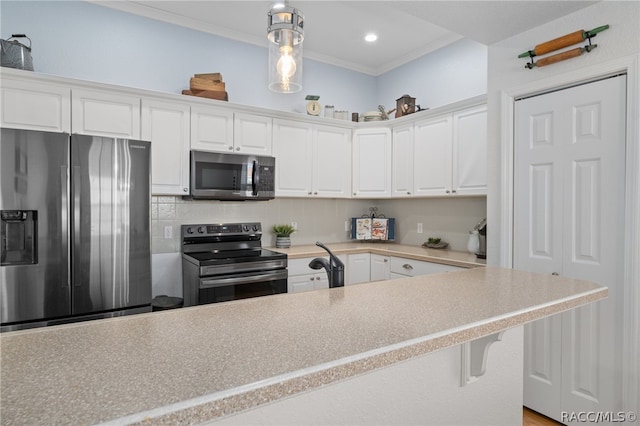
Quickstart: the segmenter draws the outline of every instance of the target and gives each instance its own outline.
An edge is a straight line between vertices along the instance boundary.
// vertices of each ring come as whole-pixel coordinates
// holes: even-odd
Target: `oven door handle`
[[[273,281],[288,278],[288,271],[284,270],[285,271],[272,272],[260,274],[253,274],[239,277],[237,276],[230,276],[220,277],[204,278],[200,280],[200,288],[209,288],[233,285],[251,284],[252,283],[268,281]]]

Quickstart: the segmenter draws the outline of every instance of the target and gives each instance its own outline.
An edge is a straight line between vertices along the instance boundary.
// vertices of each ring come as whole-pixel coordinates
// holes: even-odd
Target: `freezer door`
[[[0,142],[0,246],[0,316],[3,325],[12,323],[67,316],[71,313],[69,285],[68,194],[69,135],[65,134],[10,129],[2,128]]]
[[[74,315],[123,309],[151,304],[150,215],[150,156],[151,144],[147,142],[91,136],[71,135],[72,249],[72,303]]]

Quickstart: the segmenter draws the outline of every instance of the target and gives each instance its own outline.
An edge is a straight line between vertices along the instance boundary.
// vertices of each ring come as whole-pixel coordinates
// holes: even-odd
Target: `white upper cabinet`
[[[440,196],[451,193],[452,179],[452,117],[450,113],[446,115],[428,119],[415,123],[414,160],[414,181],[415,195],[424,196]]]
[[[274,142],[273,147],[273,153],[276,158],[276,175],[275,180],[276,196],[299,197],[312,196],[313,138],[312,125],[308,123],[285,120],[275,119],[273,125]]]
[[[392,155],[391,130],[387,128],[378,128],[374,129],[359,129],[354,132],[353,145],[353,196],[361,198],[385,198],[391,196],[391,177]]]
[[[410,123],[405,125],[393,128],[392,133],[392,197],[406,197],[414,195],[414,124]]]
[[[328,126],[320,126],[302,122],[274,119],[273,129],[274,141],[274,155],[276,159],[276,196],[297,197],[318,197],[345,198],[350,196],[350,173],[351,167],[350,130]]]
[[[72,133],[122,138],[141,139],[140,125],[140,97],[128,95],[124,93],[115,93],[110,91],[77,89],[73,88],[72,93]]]
[[[191,107],[191,141],[190,145],[191,149],[211,151],[228,152],[234,151],[233,131],[234,127],[233,116],[233,111],[221,108],[197,105]]]
[[[486,195],[487,173],[487,111],[486,104],[478,107],[467,109],[453,114],[453,149],[452,190],[459,195]]]
[[[486,104],[452,113],[426,119],[415,123],[414,146],[414,194],[420,196],[469,195],[486,195],[486,141],[487,137]]]
[[[339,198],[350,198],[351,180],[351,129],[327,126],[313,126],[313,195],[322,197]]]
[[[189,161],[190,109],[188,104],[182,103],[142,99],[142,139],[152,141],[152,195],[187,195],[189,191]]]
[[[272,123],[273,119],[271,117],[244,113],[235,113],[234,118],[234,152],[244,154],[251,154],[267,156],[272,155]]]
[[[0,126],[8,128],[71,133],[71,116],[70,101],[71,91],[69,87],[48,83],[42,83],[8,78],[3,75],[1,80],[0,95]]]

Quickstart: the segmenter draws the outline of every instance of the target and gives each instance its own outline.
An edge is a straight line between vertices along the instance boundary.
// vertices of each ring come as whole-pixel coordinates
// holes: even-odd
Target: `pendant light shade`
[[[284,5],[278,6],[274,5],[268,14],[269,65],[269,81],[268,86],[270,90],[282,93],[293,93],[302,90],[302,45],[304,37],[304,16],[298,9]]]

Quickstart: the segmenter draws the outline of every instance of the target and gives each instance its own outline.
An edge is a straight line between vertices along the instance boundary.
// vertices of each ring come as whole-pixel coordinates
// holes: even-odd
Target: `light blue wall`
[[[0,37],[7,39],[12,33],[26,33],[32,40],[35,72],[165,92],[178,93],[189,86],[189,79],[194,73],[221,72],[226,83],[230,102],[287,111],[304,112],[306,94],[320,95],[321,104],[332,104],[338,109],[362,112],[376,109],[378,104],[384,104],[389,109],[395,105],[395,99],[405,93],[415,96],[423,106],[432,107],[452,102],[486,92],[486,48],[474,42],[462,41],[425,56],[377,78],[357,72],[307,59],[304,60],[303,91],[297,94],[277,94],[267,90],[267,52],[264,48],[129,14],[90,3],[78,1],[1,1],[0,6]]]
[[[394,108],[398,98],[404,94],[408,94],[416,99],[416,103],[423,108],[433,108],[486,93],[487,81],[487,46],[468,39],[462,39],[444,48],[440,49],[377,77],[377,99],[388,109]]]

